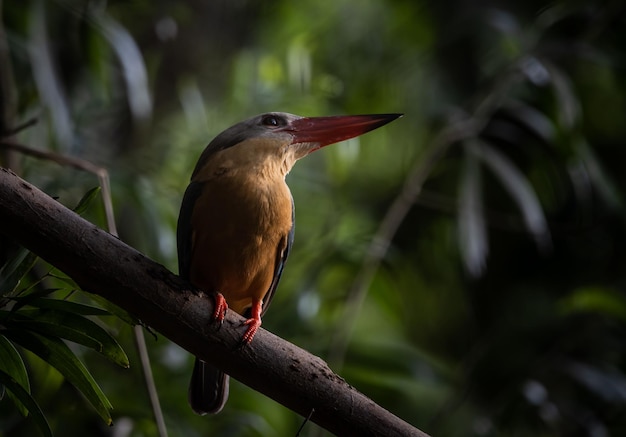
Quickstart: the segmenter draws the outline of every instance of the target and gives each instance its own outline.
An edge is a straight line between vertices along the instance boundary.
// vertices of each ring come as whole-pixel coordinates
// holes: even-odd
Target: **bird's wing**
[[[269,289],[264,298],[263,301],[261,316],[266,312],[273,297],[281,277],[283,269],[293,244],[295,231],[295,209],[293,199],[291,197],[292,213],[292,225],[288,233],[277,249],[274,276]]]
[[[177,244],[178,254],[179,276],[189,281],[190,277],[192,246],[192,231],[191,220],[195,203],[202,192],[204,182],[191,182],[187,188],[184,195],[178,220],[177,231]]]

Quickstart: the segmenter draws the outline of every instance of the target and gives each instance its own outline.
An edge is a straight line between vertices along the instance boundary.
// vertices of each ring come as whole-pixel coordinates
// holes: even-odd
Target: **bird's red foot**
[[[248,344],[252,341],[262,322],[261,319],[262,301],[258,301],[253,303],[251,310],[251,317],[244,322],[243,325],[247,325],[247,329],[242,339],[242,344]]]
[[[246,331],[242,339],[242,343],[247,344],[251,342],[260,326],[261,326],[261,319],[251,318],[246,320],[243,324],[248,326]]]
[[[228,307],[228,305],[224,297],[221,293],[217,292],[214,294],[215,304],[214,311],[212,315],[213,320],[218,322],[221,324],[223,323]]]

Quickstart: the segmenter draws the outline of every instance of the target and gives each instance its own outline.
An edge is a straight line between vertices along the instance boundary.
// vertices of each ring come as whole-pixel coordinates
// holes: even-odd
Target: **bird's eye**
[[[283,125],[284,125],[284,121],[279,117],[275,115],[267,115],[262,118],[261,124],[265,126],[273,127],[277,127]]]

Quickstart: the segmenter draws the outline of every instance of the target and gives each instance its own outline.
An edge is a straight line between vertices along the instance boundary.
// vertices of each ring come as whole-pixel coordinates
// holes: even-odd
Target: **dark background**
[[[623,210],[626,191],[626,23],[622,1],[517,2],[396,0],[154,1],[3,0],[0,73],[3,84],[1,127],[3,134],[36,117],[37,123],[13,137],[24,145],[86,159],[109,169],[118,227],[123,240],[176,272],[175,226],[182,195],[201,150],[217,133],[238,121],[261,112],[284,111],[305,115],[402,112],[404,117],[364,137],[324,149],[298,163],[288,178],[296,204],[296,241],[277,294],[263,320],[265,328],[329,361],[334,371],[385,408],[434,436],[626,436],[626,229]],[[107,428],[79,394],[43,362],[25,352],[33,393],[57,435],[144,436],[156,433],[128,324],[105,320],[130,357],[131,369],[121,370],[92,352],[75,348],[113,404],[114,428]],[[294,436],[303,418],[235,381],[229,402],[220,416],[199,418],[191,413],[185,398],[193,357],[163,338],[148,337],[154,372],[170,436]],[[64,203],[72,206],[98,181],[91,174],[5,151],[1,161]],[[427,178],[422,190],[389,242],[389,248],[377,269],[364,267],[374,235],[413,170]],[[13,436],[36,432],[5,397],[0,403],[0,435]],[[99,226],[105,226],[101,205],[94,205],[86,215]],[[354,284],[363,268],[372,275],[361,291]],[[323,435],[310,422],[301,435]]]

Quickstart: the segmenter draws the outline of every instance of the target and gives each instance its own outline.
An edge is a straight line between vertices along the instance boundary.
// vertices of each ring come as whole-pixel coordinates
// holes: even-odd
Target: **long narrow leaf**
[[[48,274],[48,276],[52,277],[61,281],[65,283],[69,286],[70,289],[75,290],[79,290],[80,286],[71,278],[60,272],[56,269],[53,268]]]
[[[548,250],[551,246],[550,233],[548,227],[547,222],[540,203],[530,183],[517,167],[504,155],[497,150],[486,143],[475,139],[470,145],[473,150],[493,172],[500,180],[520,209],[525,225],[534,238],[538,247],[543,250]]]
[[[458,209],[458,228],[461,252],[466,266],[471,275],[477,276],[481,274],[484,268],[488,252],[488,238],[484,213],[482,193],[482,182],[481,171],[478,158],[471,148],[466,148],[465,163],[460,182]]]
[[[547,67],[555,93],[556,98],[558,103],[557,107],[559,110],[559,123],[568,129],[572,129],[580,119],[582,113],[581,104],[570,78],[566,72],[553,63],[544,58],[543,61],[544,66]]]
[[[89,294],[89,297],[99,305],[106,309],[109,312],[128,324],[132,326],[136,325],[140,323],[138,319],[120,307],[112,303],[106,299],[98,295],[94,294]]]
[[[608,206],[614,209],[618,209],[622,207],[623,201],[620,196],[620,191],[610,177],[608,172],[604,169],[600,161],[584,138],[580,138],[575,142],[576,152],[590,179],[594,187]]]
[[[37,355],[56,369],[85,396],[105,422],[110,425],[112,421],[110,413],[112,406],[94,379],[82,363],[63,341],[57,338],[49,337],[28,331],[11,329],[5,331],[5,335],[14,342]]]
[[[0,335],[0,370],[10,377],[28,393],[30,393],[30,387],[28,375],[22,358],[11,342],[2,335]],[[28,411],[25,405],[21,403],[19,399],[14,396],[13,391],[9,391],[8,394],[22,414],[26,416]]]
[[[121,347],[113,337],[104,329],[88,318],[65,311],[51,310],[22,310],[12,318],[6,328],[27,329],[46,335],[60,337],[88,347],[100,353],[113,362],[125,368],[129,368],[129,360]]]
[[[146,69],[142,55],[137,45],[130,32],[118,22],[111,17],[104,14],[100,14],[96,17],[104,36],[110,44],[119,59],[128,92],[127,94],[129,106],[132,114],[135,119],[146,119],[150,117],[152,113],[152,101],[149,90]]]
[[[66,300],[45,298],[41,298],[37,297],[32,299],[24,298],[17,298],[16,301],[26,300],[26,305],[43,309],[48,309],[69,312],[75,314],[83,315],[106,316],[112,315],[107,310],[89,305],[79,303]]]
[[[102,189],[98,186],[89,190],[81,199],[77,205],[73,210],[76,214],[82,215],[86,211],[93,200],[100,192]]]
[[[507,116],[512,117],[516,122],[520,124],[526,129],[532,132],[544,142],[547,144],[551,144],[555,141],[556,135],[556,128],[552,120],[547,115],[537,108],[535,106],[526,104],[520,101],[515,101],[507,104]]]
[[[13,292],[27,273],[31,270],[38,258],[39,257],[25,248],[21,248],[11,261],[10,261],[4,266],[0,272],[0,296],[4,296]]]
[[[56,288],[50,289],[38,289],[33,287],[31,292],[22,293],[22,295],[18,296],[13,296],[12,298],[15,302],[11,310],[12,312],[16,312],[23,307],[30,304],[31,301],[35,301],[51,295],[52,294],[63,289]]]
[[[2,370],[0,370],[0,383],[2,383],[13,396],[12,399],[17,399],[21,405],[23,405],[29,413],[45,437],[53,437],[52,431],[42,411],[37,403],[28,391],[27,391],[13,378]]]

